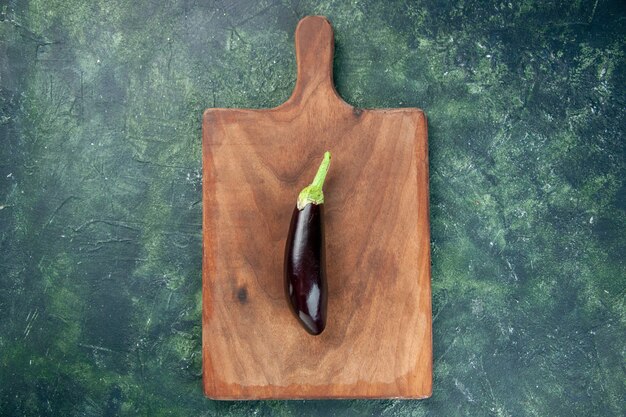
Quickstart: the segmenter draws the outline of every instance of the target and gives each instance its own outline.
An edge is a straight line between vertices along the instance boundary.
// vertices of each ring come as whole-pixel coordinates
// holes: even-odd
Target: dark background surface
[[[622,1],[288,1],[95,1],[28,0],[0,3],[0,416],[209,416],[213,415],[416,416],[622,416],[626,405],[626,264],[625,110],[626,106],[626,4]],[[298,20],[308,14],[325,14],[334,25],[336,37],[335,79],[340,95],[357,107],[422,107],[429,117],[434,337],[434,395],[430,400],[213,402],[204,398],[201,389],[201,114],[206,107],[273,107],[287,99],[295,83],[293,33]]]

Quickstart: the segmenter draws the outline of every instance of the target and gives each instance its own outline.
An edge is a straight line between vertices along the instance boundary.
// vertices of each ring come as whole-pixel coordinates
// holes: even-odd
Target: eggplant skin
[[[323,204],[317,204],[309,203],[301,211],[295,206],[292,216],[285,250],[284,271],[284,279],[286,296],[292,311],[306,331],[313,335],[319,335],[324,329],[326,324],[327,302],[327,292],[325,258],[324,217]]]

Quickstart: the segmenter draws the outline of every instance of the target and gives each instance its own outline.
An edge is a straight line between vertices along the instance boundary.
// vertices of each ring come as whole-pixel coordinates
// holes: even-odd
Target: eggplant
[[[330,165],[331,152],[325,152],[323,160],[312,183],[300,192],[292,216],[285,248],[284,269],[284,281],[287,300],[291,310],[307,332],[313,335],[320,335],[326,326],[327,300],[327,291],[325,257],[324,212],[324,197],[322,187]]]

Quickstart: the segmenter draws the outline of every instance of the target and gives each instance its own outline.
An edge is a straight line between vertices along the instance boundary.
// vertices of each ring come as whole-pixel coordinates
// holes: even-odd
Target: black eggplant
[[[324,158],[312,183],[301,191],[292,215],[285,251],[284,268],[284,280],[286,296],[291,309],[305,330],[313,335],[319,335],[324,329],[326,324],[327,292],[325,257],[324,214],[323,206],[324,198],[322,188],[330,163],[330,153],[325,151]]]

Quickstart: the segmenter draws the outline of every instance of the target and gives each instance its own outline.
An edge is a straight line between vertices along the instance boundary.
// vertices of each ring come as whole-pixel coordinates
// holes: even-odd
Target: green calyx
[[[330,152],[326,151],[321,164],[312,183],[303,189],[298,196],[297,207],[300,211],[308,204],[315,204],[319,205],[324,203],[323,185],[330,165],[331,156]]]

